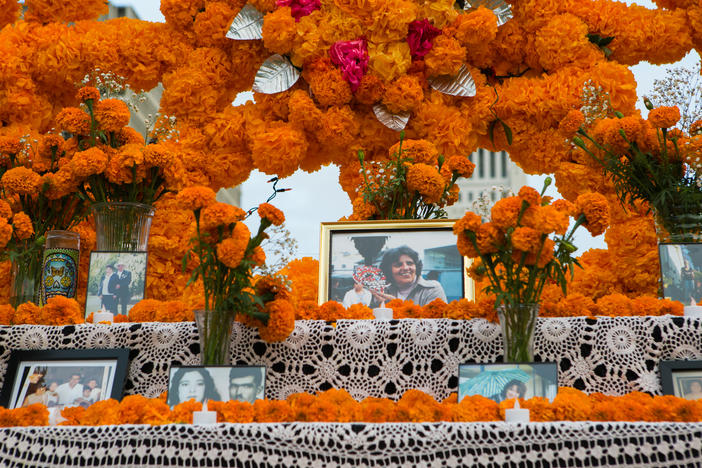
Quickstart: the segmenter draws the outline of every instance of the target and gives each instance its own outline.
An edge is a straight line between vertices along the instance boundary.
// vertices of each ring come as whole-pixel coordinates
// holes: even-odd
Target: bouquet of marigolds
[[[41,275],[42,255],[46,233],[51,230],[68,230],[77,224],[85,214],[85,207],[82,201],[76,194],[77,182],[60,169],[62,162],[66,160],[66,143],[61,136],[52,133],[35,136],[0,136],[0,244],[3,259],[9,258],[12,262],[13,280],[10,300],[13,306],[29,301],[37,302]]]
[[[353,202],[353,213],[349,219],[355,220],[376,219],[427,219],[446,218],[446,213],[443,208],[457,202],[459,189],[455,182],[460,177],[469,178],[472,174],[475,166],[466,156],[453,156],[446,160],[428,140],[404,140],[403,135],[400,141],[389,149],[389,159],[385,160],[365,161],[363,152],[359,150],[360,172],[364,180],[357,189],[358,196]]]
[[[700,241],[702,237],[702,121],[696,121],[690,127],[689,135],[674,127],[680,118],[680,110],[675,106],[654,108],[650,101],[645,98],[644,103],[650,111],[646,120],[634,115],[626,117],[619,113],[595,121],[588,130],[583,124],[577,131],[579,135],[573,138],[573,142],[593,158],[613,181],[616,192],[622,204],[634,207],[644,201],[653,209],[660,239],[681,242]],[[572,111],[567,118],[572,122],[581,123],[585,120],[580,111]]]
[[[284,221],[284,213],[268,203],[261,204],[257,210],[261,219],[258,230],[253,237],[243,221],[247,214],[240,208],[216,201],[214,190],[199,186],[187,188],[178,193],[177,199],[183,207],[193,211],[196,225],[196,235],[192,242],[192,248],[183,259],[184,270],[191,257],[197,263],[189,283],[201,280],[204,290],[204,311],[196,311],[196,321],[200,332],[202,365],[224,364],[229,362],[229,343],[232,323],[235,317],[247,324],[258,326],[262,338],[267,341],[282,341],[294,330],[294,310],[289,300],[289,292],[281,280],[269,277],[262,277],[254,281],[252,270],[265,262],[265,254],[260,244],[266,237],[265,230],[272,225],[281,225]]]
[[[609,224],[609,206],[604,196],[591,192],[580,195],[574,204],[562,199],[550,203],[550,197],[545,197],[533,188],[524,186],[517,196],[501,199],[492,207],[490,222],[484,222],[476,213],[468,212],[454,224],[453,230],[457,237],[457,246],[462,255],[475,259],[470,269],[471,275],[477,280],[488,279],[489,285],[484,289],[487,293],[495,295],[498,315],[503,331],[506,361],[524,362],[533,361],[533,332],[542,291],[546,283],[555,282],[565,291],[568,276],[572,274],[577,261],[572,255],[576,249],[572,243],[573,234],[580,225],[585,226],[593,236],[602,234]],[[574,226],[568,231],[571,216],[575,218]],[[548,177],[543,190],[551,183]]]

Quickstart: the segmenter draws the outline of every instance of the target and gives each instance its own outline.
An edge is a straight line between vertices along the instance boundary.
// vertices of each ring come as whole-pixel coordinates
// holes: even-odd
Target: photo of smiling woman
[[[208,370],[204,368],[191,367],[189,368],[178,368],[172,376],[170,380],[167,403],[172,407],[176,405],[192,399],[198,402],[202,403],[206,400],[220,401],[221,399],[216,387],[213,379]]]
[[[374,297],[373,306],[396,299],[410,300],[421,307],[436,299],[440,299],[447,303],[446,295],[441,285],[438,281],[421,278],[423,264],[417,252],[406,245],[385,251],[381,262],[380,267],[390,285],[383,292],[370,290]]]

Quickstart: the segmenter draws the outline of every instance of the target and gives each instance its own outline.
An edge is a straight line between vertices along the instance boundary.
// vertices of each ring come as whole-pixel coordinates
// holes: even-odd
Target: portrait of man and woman
[[[178,404],[191,400],[203,403],[207,401],[224,401],[233,400],[253,403],[258,399],[265,398],[265,367],[259,366],[211,366],[207,367],[195,366],[172,366],[170,370],[167,403],[172,407]]]
[[[103,310],[116,314],[126,315],[133,305],[144,297],[146,273],[147,252],[92,252],[89,271],[88,292],[86,307],[86,313]]]
[[[436,299],[448,302],[465,297],[464,268],[463,259],[458,252],[453,235],[450,230],[409,231],[404,230],[375,233],[332,233],[331,240],[328,299],[342,303],[347,308],[355,304],[362,304],[373,308],[395,299],[409,300],[422,307]]]
[[[65,407],[80,406],[87,407],[96,402],[110,397],[106,393],[106,383],[111,369],[102,366],[88,367],[68,366],[50,366],[34,366],[28,370],[23,386],[13,407],[25,407],[36,403],[40,403],[48,407]]]

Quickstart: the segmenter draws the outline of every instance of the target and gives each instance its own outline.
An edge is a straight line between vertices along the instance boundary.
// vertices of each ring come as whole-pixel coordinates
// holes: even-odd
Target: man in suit
[[[118,277],[115,273],[115,269],[113,265],[107,265],[105,268],[105,273],[102,277],[99,284],[98,295],[101,300],[101,304],[105,309],[114,314],[117,314],[117,305]]]
[[[117,298],[118,302],[121,307],[121,314],[127,315],[127,307],[131,297],[131,292],[130,285],[132,278],[132,273],[124,268],[124,264],[120,262],[116,263],[117,268],[117,272],[116,274],[118,278],[117,293]]]

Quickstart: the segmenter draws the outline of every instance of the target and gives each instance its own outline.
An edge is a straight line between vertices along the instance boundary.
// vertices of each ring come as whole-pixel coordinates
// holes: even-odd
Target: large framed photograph
[[[358,302],[374,308],[395,298],[410,300],[421,307],[438,298],[448,302],[463,298],[473,299],[474,295],[473,283],[465,272],[470,260],[460,255],[456,245],[456,238],[452,231],[453,220],[394,220],[388,221],[344,222],[321,223],[319,294],[320,304],[332,299],[348,307]]]
[[[192,399],[203,404],[206,400],[217,401],[223,401],[234,400],[252,403],[259,399],[264,399],[265,395],[266,370],[265,366],[178,366],[174,365],[170,367],[167,402],[171,407]]]
[[[7,408],[18,408],[37,403],[41,403],[48,407],[90,406],[94,402],[111,398],[121,399],[128,366],[129,349],[91,349],[89,350],[26,350],[12,351],[9,359],[8,368],[0,396],[0,404]]]
[[[665,298],[682,302],[685,305],[696,305],[702,298],[702,244],[690,243],[660,243],[659,250],[663,294]]]
[[[484,364],[474,363],[467,363],[459,365],[459,385],[458,400],[460,401],[467,396],[481,395],[497,402],[514,398],[530,398],[536,396],[547,398],[552,401],[556,396],[558,384],[557,375],[557,364],[553,362],[541,363]]]
[[[122,252],[92,251],[90,259],[86,306],[85,312],[86,318],[90,313],[103,309],[116,315],[120,314],[127,315],[130,309],[138,302],[144,298],[145,293],[147,266],[147,252]]]
[[[693,361],[660,361],[660,368],[662,388],[663,393],[690,400],[702,399],[702,361],[697,360]]]

